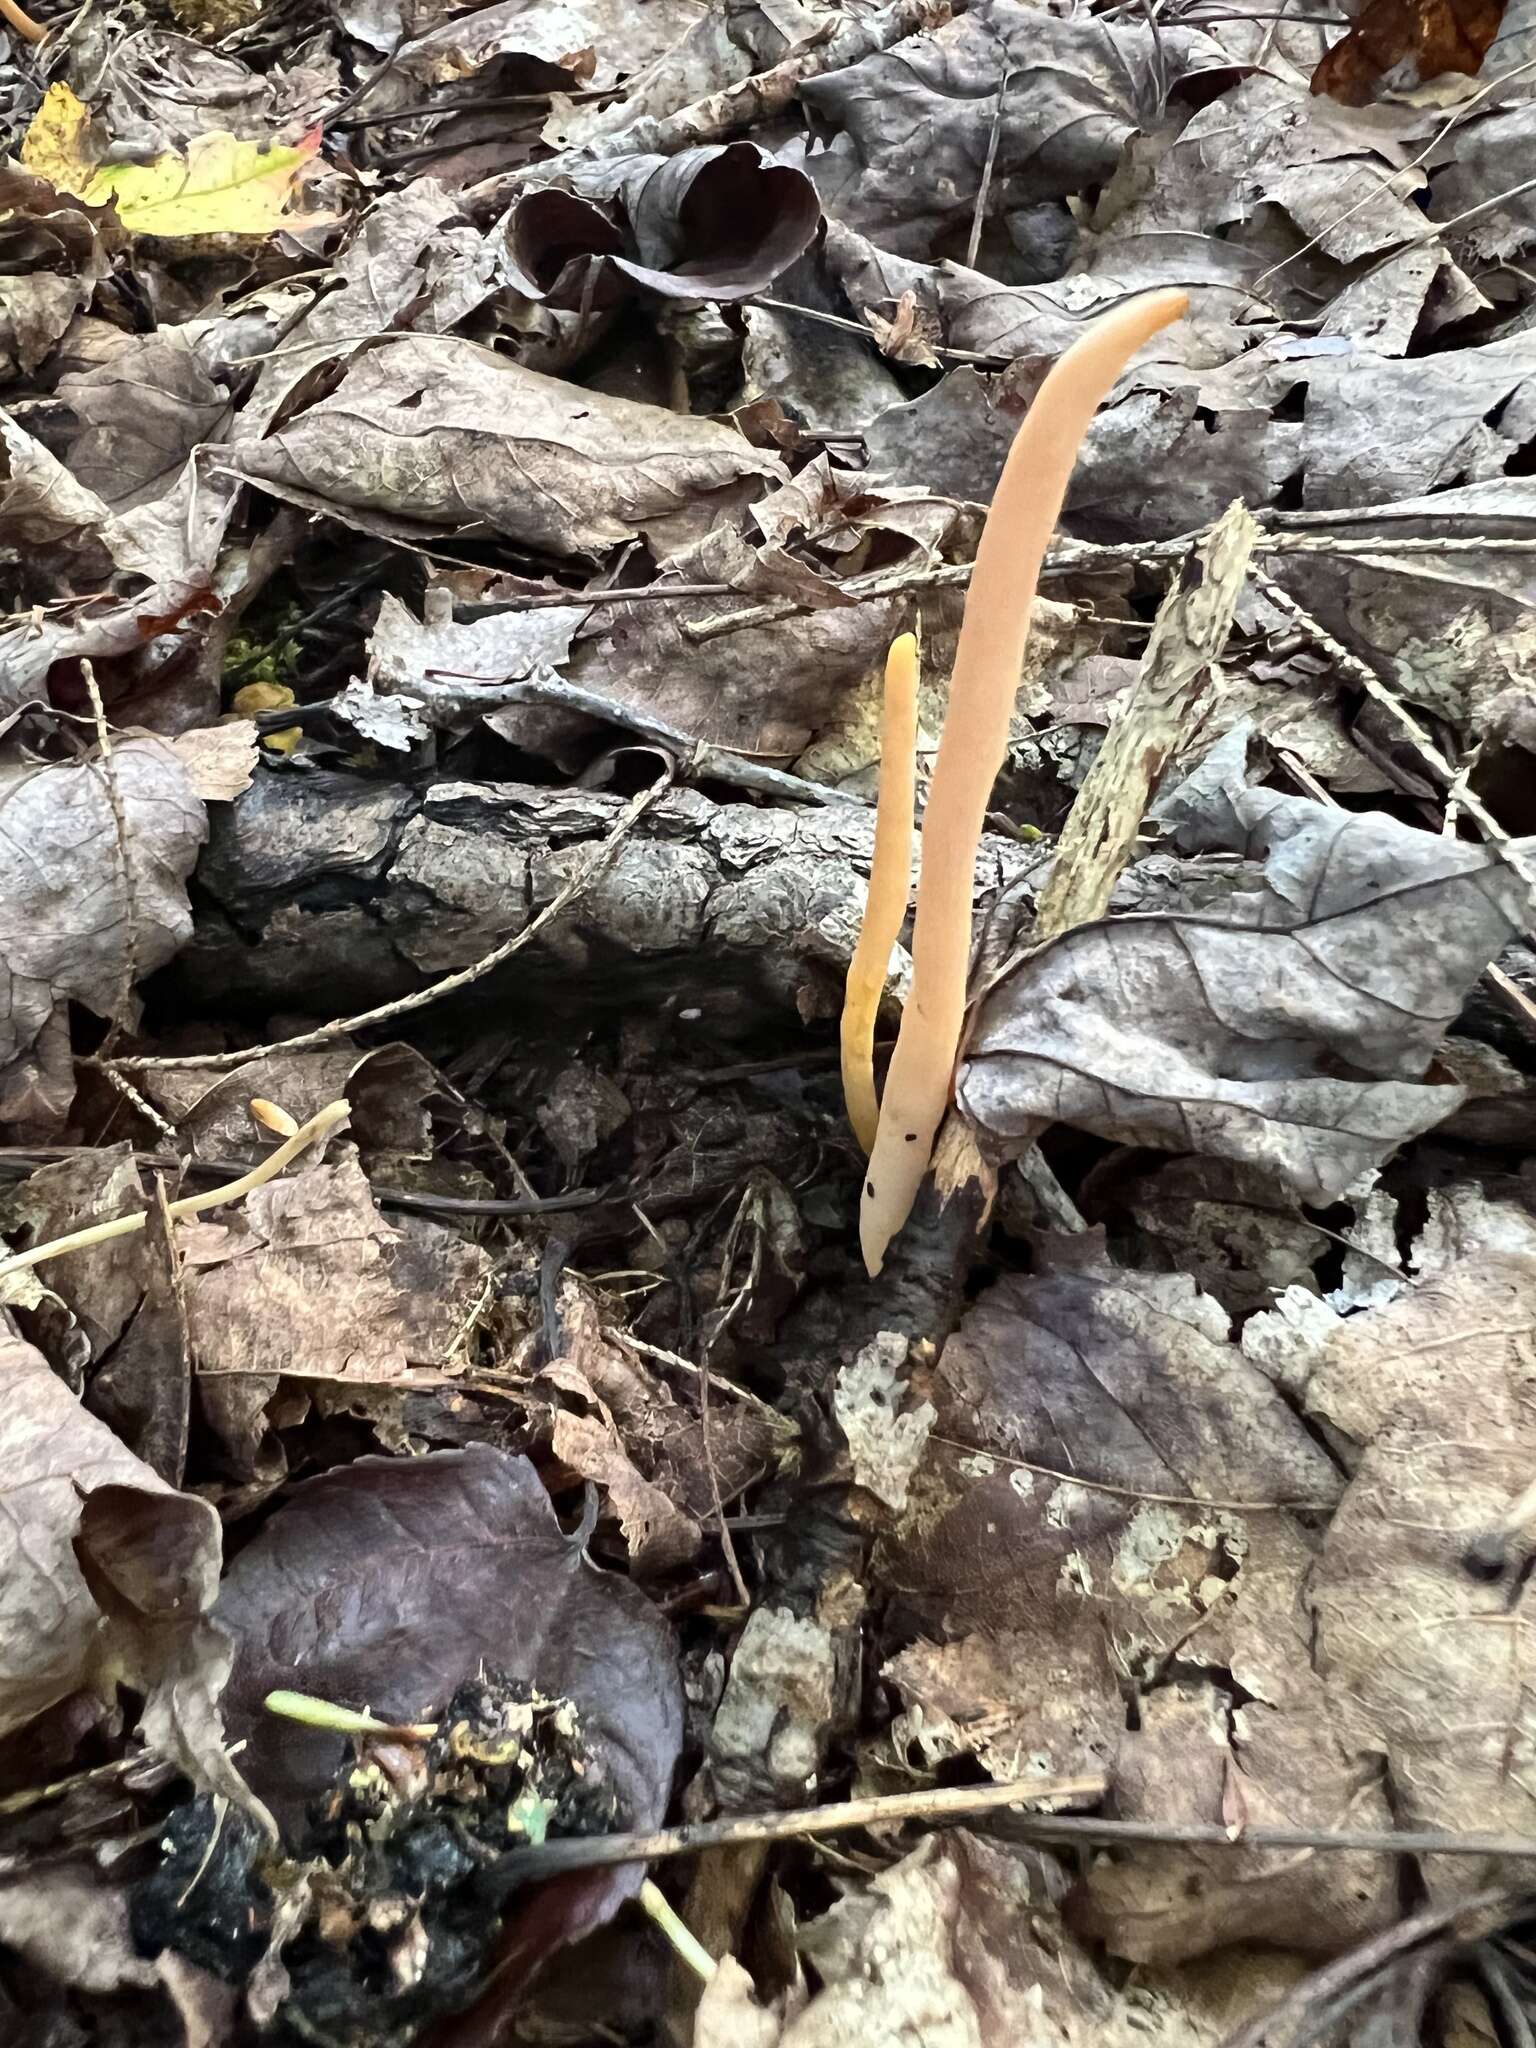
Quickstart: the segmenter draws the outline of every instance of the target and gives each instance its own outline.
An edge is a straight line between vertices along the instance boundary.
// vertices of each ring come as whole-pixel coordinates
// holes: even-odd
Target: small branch
[[[1323,653],[1385,710],[1416,747],[1422,759],[1445,786],[1447,796],[1457,802],[1481,828],[1487,840],[1532,893],[1536,896],[1536,871],[1526,865],[1527,856],[1467,785],[1465,775],[1445,759],[1429,732],[1372,668],[1335,638],[1288,591],[1262,570],[1250,569],[1251,579],[1277,607],[1288,614]]]
[[[813,1839],[869,1827],[888,1828],[911,1822],[945,1826],[1049,1800],[1103,1798],[1108,1783],[1101,1776],[1072,1780],[1016,1782],[860,1799],[798,1812],[735,1817],[643,1833],[570,1838],[512,1851],[501,1866],[507,1874],[528,1883],[571,1870],[662,1860],[742,1843]],[[1500,1834],[1285,1827],[1234,1829],[1219,1823],[1184,1824],[1106,1819],[1092,1816],[1011,1812],[1009,1837],[1040,1842],[1118,1847],[1150,1844],[1248,1850],[1307,1850],[1394,1855],[1436,1854],[1536,1861],[1536,1838]]]
[[[229,1053],[169,1057],[127,1056],[108,1061],[90,1060],[84,1063],[136,1071],[188,1069],[230,1071],[279,1053],[310,1049],[421,1009],[477,981],[513,957],[544,930],[611,863],[638,820],[654,807],[673,784],[675,771],[670,763],[660,779],[631,801],[609,834],[573,873],[548,904],[510,938],[468,966],[413,994],[284,1040]]]
[[[1462,1940],[1475,1939],[1489,1931],[1524,1896],[1524,1892],[1497,1887],[1422,1910],[1352,1948],[1306,1977],[1269,2011],[1228,2036],[1222,2048],[1277,2048],[1288,2037],[1295,2040],[1294,2028],[1356,1984],[1447,1930],[1454,1930]]]
[[[1129,703],[1114,722],[1070,810],[1037,909],[1033,940],[1041,944],[1103,916],[1141,829],[1147,803],[1168,763],[1184,738],[1210,669],[1223,652],[1249,571],[1257,528],[1241,502],[1233,504],[1173,581],[1159,611]]]
[[[844,21],[832,34],[813,38],[785,61],[662,117],[642,117],[626,127],[598,136],[592,144],[491,179],[469,190],[477,211],[498,208],[528,184],[553,184],[564,170],[587,167],[595,160],[636,153],[671,155],[689,147],[718,141],[787,111],[801,83],[828,72],[846,68],[913,35],[937,27],[950,18],[950,0],[897,0],[879,11]]]
[[[546,671],[512,681],[501,681],[435,668],[426,672],[426,682],[440,686],[430,697],[418,698],[428,712],[445,705],[456,711],[477,713],[525,704],[564,709],[629,730],[676,757],[679,773],[716,780],[760,794],[802,803],[863,805],[865,799],[805,779],[688,734],[649,710],[585,688]]]
[[[344,1099],[326,1105],[263,1162],[237,1179],[196,1196],[184,1198],[167,1205],[167,1212],[174,1220],[184,1220],[243,1197],[275,1177],[306,1149],[339,1125],[350,1113],[350,1103]],[[0,1260],[0,1280],[47,1260],[140,1231],[146,1226],[147,1211],[139,1211],[92,1225]]]

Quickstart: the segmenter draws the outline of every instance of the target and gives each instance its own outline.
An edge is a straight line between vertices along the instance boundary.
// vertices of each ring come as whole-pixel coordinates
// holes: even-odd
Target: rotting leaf
[[[302,1691],[402,1722],[431,1718],[482,1660],[580,1705],[593,1746],[605,1754],[632,1827],[656,1826],[664,1811],[682,1732],[682,1703],[669,1628],[627,1581],[595,1571],[559,1526],[531,1464],[484,1445],[407,1460],[360,1459],[302,1486],[237,1558],[224,1583],[216,1614],[237,1644],[226,1706],[232,1733],[248,1737],[245,1768],[286,1826],[297,1822],[306,1799],[330,1780],[343,1751],[340,1737],[274,1720],[261,1705],[274,1687]],[[633,1871],[618,1881],[615,1900],[640,1881]]]
[[[95,286],[109,272],[112,257],[124,242],[123,230],[106,208],[90,208],[72,194],[60,193],[52,184],[13,165],[0,166],[0,339],[8,374],[32,375],[68,328],[76,313],[88,305]]]
[[[814,1966],[821,1989],[780,2031],[761,2031],[770,2014],[750,2011],[728,1973],[705,1989],[697,2038],[701,2048],[732,2048],[737,2041],[780,2048],[846,2048],[847,2043],[923,2042],[933,2048],[1048,2048],[1080,2038],[1119,2046],[1118,2001],[1086,1950],[1053,1921],[1050,1910],[1061,1888],[1061,1874],[1051,1860],[955,1828],[930,1839],[800,1930],[797,1944]]]
[[[1121,1817],[1221,1822],[1232,1783],[1241,1783],[1253,1814],[1310,1826],[1387,1824],[1390,1813],[1370,1760],[1340,1734],[1335,1702],[1310,1658],[1310,1620],[1303,1596],[1314,1545],[1283,1504],[1326,1507],[1340,1496],[1341,1476],[1292,1410],[1232,1340],[1226,1313],[1182,1276],[1114,1269],[1093,1236],[1044,1241],[1040,1273],[1003,1279],[981,1298],[941,1354],[932,1390],[939,1419],[904,1522],[877,1555],[876,1569],[894,1594],[893,1623],[925,1635],[886,1666],[908,1707],[900,1728],[936,1762],[972,1755],[1000,1775],[1106,1770]],[[1393,1881],[1376,1858],[1334,1859],[1322,1872],[1286,1853],[1166,1846],[1123,1851],[1094,1865],[1078,1905],[1085,1925],[1117,1953],[1142,1961],[1186,1959],[1250,1932],[1325,1952],[1391,1913]],[[1130,1689],[1138,1704],[1129,1729],[1122,1695]]]
[[[1072,931],[1019,964],[983,1002],[956,1092],[960,1107],[990,1139],[1019,1142],[1055,1120],[1122,1141],[1245,1161],[1275,1172],[1305,1199],[1330,1202],[1363,1171],[1458,1108],[1465,1091],[1423,1076],[1470,983],[1526,919],[1526,887],[1495,851],[1420,833],[1377,814],[1360,816],[1268,792],[1241,792],[1185,826],[1183,839],[1266,858],[1263,887],[1231,898],[1225,918],[1171,914],[1105,920]]]
[[[281,1372],[298,1377],[371,1381],[409,1379],[419,1367],[442,1369],[473,1311],[491,1264],[487,1254],[446,1229],[414,1219],[398,1230],[379,1216],[360,1165],[351,1159],[335,1165],[316,1165],[259,1186],[228,1220],[220,1252],[204,1256],[186,1278],[186,1317],[194,1369],[201,1374]]]
[[[1353,107],[1368,105],[1384,83],[1406,75],[1409,86],[1451,73],[1476,77],[1503,21],[1506,0],[1364,0],[1347,34],[1330,48],[1312,74],[1311,89]]]
[[[550,1422],[552,1450],[575,1472],[605,1487],[639,1572],[666,1570],[690,1559],[699,1548],[702,1521],[716,1510],[716,1489],[727,1504],[760,1474],[792,1429],[754,1406],[728,1399],[714,1401],[707,1452],[701,1419],[608,1332],[593,1293],[571,1276],[564,1282],[559,1296],[560,1354],[545,1367],[539,1379],[597,1410],[597,1416],[555,1410]]]

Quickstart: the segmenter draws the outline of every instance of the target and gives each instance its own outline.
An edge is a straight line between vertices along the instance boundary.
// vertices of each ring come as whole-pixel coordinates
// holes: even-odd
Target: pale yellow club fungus
[[[907,914],[915,802],[919,653],[916,635],[904,632],[890,646],[885,669],[877,816],[868,892],[860,935],[849,966],[841,1025],[841,1069],[848,1118],[866,1155],[874,1148],[879,1114],[873,1071],[874,1034],[893,949]]]
[[[936,1134],[948,1102],[964,1016],[971,937],[975,861],[986,807],[1003,760],[1040,568],[1055,527],[1078,450],[1096,411],[1138,348],[1187,311],[1187,294],[1166,289],[1130,301],[1097,318],[1048,373],[1010,449],[978,546],[955,658],[949,701],[925,809],[913,942],[913,977],[880,1109],[876,1139],[867,1168],[860,1208],[860,1243],[869,1274],[880,1273],[889,1244],[906,1222],[930,1162]]]

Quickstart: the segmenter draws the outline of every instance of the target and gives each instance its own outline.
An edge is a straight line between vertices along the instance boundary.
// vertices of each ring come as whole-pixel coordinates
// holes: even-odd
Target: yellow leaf
[[[24,138],[20,154],[25,168],[61,189],[80,195],[95,170],[88,154],[89,110],[65,83],[51,84]]]
[[[128,231],[175,238],[216,234],[263,236],[290,222],[317,223],[322,215],[292,216],[288,212],[300,173],[316,156],[321,138],[317,128],[295,145],[260,145],[219,131],[193,138],[184,156],[171,152],[147,164],[97,165],[90,156],[89,111],[65,84],[52,85],[22,144],[22,161],[29,170],[93,205],[115,201],[119,218]]]
[[[251,717],[260,712],[289,707],[296,702],[295,693],[288,685],[261,681],[246,685],[237,692],[231,701],[231,708],[243,717]]]

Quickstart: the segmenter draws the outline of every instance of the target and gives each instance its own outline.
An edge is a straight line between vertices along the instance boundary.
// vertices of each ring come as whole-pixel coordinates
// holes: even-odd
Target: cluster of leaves
[[[1527,0],[1370,0],[1349,26],[1252,0],[1158,8],[695,0],[274,0],[263,10],[114,4],[15,45],[0,100],[13,152],[0,171],[0,1122],[4,1122],[0,1457],[0,2028],[25,2046],[311,2039],[489,2038],[542,1962],[529,2029],[641,2041],[664,2007],[697,2044],[1216,2042],[1285,1996],[1306,2005],[1311,1965],[1512,1874],[1497,1856],[1423,1864],[1200,1838],[1212,1828],[1535,1830],[1522,1657],[1536,1222],[1526,1163],[1536,1059],[1529,903],[1536,581],[1536,29]],[[1008,442],[1046,370],[1099,307],[1171,283],[1192,308],[1127,374],[1092,429],[1049,569],[976,883],[982,949],[948,1155],[958,1198],[921,1215],[880,1284],[863,1281],[850,1228],[861,1165],[834,1089],[835,1020],[868,872],[883,652],[921,611],[923,759],[939,730],[967,566]],[[1074,1783],[1073,1807],[1196,1834],[1073,1861],[1005,1832],[701,1862],[684,1911],[723,1965],[698,2003],[624,1905],[642,1872],[580,1874],[508,1896],[497,1873],[509,1821],[581,1832],[889,1791],[984,1775]],[[1049,845],[1135,686],[1167,580],[1234,498],[1260,520],[1232,626],[1107,916],[1034,944]],[[1459,2048],[1532,2021],[1519,1944],[1479,1926],[1440,1929],[1352,1992],[1396,2043],[1430,2014]],[[275,1687],[410,1723],[541,1731],[526,1753],[346,1743],[265,1712]],[[192,1208],[344,1098],[346,1128],[231,1200]],[[62,1257],[27,1252],[129,1218]]]

